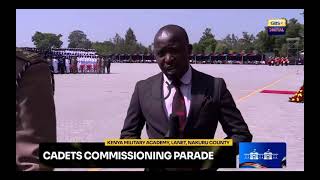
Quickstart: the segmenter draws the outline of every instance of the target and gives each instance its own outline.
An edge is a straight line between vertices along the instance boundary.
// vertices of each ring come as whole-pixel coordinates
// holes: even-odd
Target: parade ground
[[[238,65],[220,64],[191,64],[197,70],[216,77],[221,77],[225,79],[226,83],[252,134],[254,142],[287,142],[287,167],[284,169],[276,169],[287,171],[300,171],[304,170],[304,104],[288,102],[289,97],[293,94],[259,93],[263,90],[273,90],[296,91],[302,86],[304,79],[304,66],[296,66]],[[57,133],[59,142],[103,142],[105,138],[119,138],[126,114],[135,85],[137,81],[147,78],[160,72],[159,68],[157,64],[131,64],[113,63],[111,66],[111,74],[55,74],[55,99],[57,119]],[[121,171],[144,171],[140,168],[135,169],[56,169],[58,170]],[[216,138],[224,138],[225,135],[219,124],[216,134]],[[141,138],[147,138],[145,127]],[[236,170],[234,169],[220,169],[224,171]]]

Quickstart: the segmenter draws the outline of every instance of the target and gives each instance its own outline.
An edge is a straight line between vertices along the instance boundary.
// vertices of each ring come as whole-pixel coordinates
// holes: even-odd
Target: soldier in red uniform
[[[270,57],[269,62],[268,60],[268,64],[269,66],[273,66],[274,64],[274,57]]]
[[[283,66],[285,62],[284,63],[284,58],[282,57],[281,56],[279,64],[282,66]]]
[[[285,59],[285,65],[288,66],[289,65],[289,61],[287,56]]]
[[[275,65],[278,66],[280,65],[280,59],[281,58],[277,57],[275,59]]]
[[[73,74],[78,73],[77,64],[78,63],[76,57],[74,56],[71,60],[71,69],[70,67],[71,73],[75,73]]]

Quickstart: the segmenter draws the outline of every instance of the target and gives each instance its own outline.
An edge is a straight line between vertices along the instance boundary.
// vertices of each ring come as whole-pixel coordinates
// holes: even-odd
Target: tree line
[[[242,32],[242,37],[238,37],[233,34],[229,34],[221,40],[216,39],[210,28],[205,29],[202,36],[199,41],[193,44],[193,54],[224,53],[264,53],[271,52],[278,56],[287,56],[287,38],[301,38],[297,45],[300,50],[304,48],[304,24],[300,24],[297,19],[293,18],[288,21],[285,35],[277,36],[269,36],[266,28],[255,35],[246,32]],[[95,49],[100,55],[117,54],[152,53],[152,44],[147,47],[138,42],[133,30],[130,27],[126,32],[124,39],[117,32],[114,38],[101,42],[97,41],[93,42],[89,40],[84,32],[80,30],[76,30],[71,32],[68,37],[68,48],[76,48]],[[59,39],[63,36],[60,34],[46,33],[38,32],[38,31],[32,36],[32,40],[36,48],[47,50],[53,48],[61,48],[63,42]]]

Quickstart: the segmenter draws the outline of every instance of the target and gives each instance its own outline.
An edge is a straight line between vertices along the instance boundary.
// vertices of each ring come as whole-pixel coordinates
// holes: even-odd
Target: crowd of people
[[[56,74],[83,73],[90,73],[105,74],[105,68],[107,68],[107,73],[110,73],[111,58],[98,55],[94,49],[70,48],[53,48],[48,51],[42,51],[36,48],[23,48],[25,50],[45,55],[44,56],[48,61],[51,71]]]

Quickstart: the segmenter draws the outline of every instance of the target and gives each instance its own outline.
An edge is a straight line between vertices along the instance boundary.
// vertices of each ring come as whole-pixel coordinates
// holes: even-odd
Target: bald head
[[[177,25],[171,25],[173,24],[164,26],[161,28],[159,30],[156,34],[154,39],[154,43],[159,40],[166,38],[168,38],[170,36],[174,36],[176,40],[182,41],[187,44],[189,44],[189,41],[188,36],[184,28],[181,27]]]
[[[181,78],[189,68],[189,56],[192,51],[192,45],[190,45],[186,31],[182,27],[175,25],[166,25],[159,30],[156,34],[154,40],[154,54],[157,60],[159,66],[162,71],[169,79],[173,80],[177,80]]]

